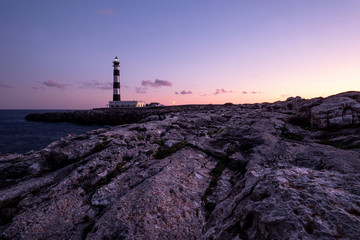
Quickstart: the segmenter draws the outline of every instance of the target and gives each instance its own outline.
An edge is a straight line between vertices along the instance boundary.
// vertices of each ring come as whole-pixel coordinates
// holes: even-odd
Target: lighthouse
[[[117,57],[118,56],[116,56],[113,62],[113,97],[113,101],[121,101],[120,90],[120,63]]]
[[[121,101],[120,90],[120,63],[117,57],[118,56],[116,56],[113,62],[113,101],[109,101],[109,107],[112,108],[123,108],[140,107],[144,107],[145,105],[146,104],[142,101]]]

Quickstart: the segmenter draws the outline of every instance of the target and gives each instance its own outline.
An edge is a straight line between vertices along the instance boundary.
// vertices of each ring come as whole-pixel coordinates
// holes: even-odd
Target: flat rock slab
[[[45,149],[24,154],[8,154],[0,156],[0,239],[357,239],[360,234],[360,150],[359,127],[355,124],[348,125],[349,108],[354,119],[360,96],[356,91],[326,98],[306,100],[299,98],[291,98],[284,102],[268,103],[252,105],[194,106],[148,115],[137,123],[96,130],[80,135],[70,135],[52,143]],[[329,126],[294,125],[294,118],[307,120],[310,125],[314,112],[332,117],[326,123],[338,122],[342,127],[328,131]],[[337,112],[340,106],[345,106],[341,113]],[[341,115],[344,125],[337,120]]]

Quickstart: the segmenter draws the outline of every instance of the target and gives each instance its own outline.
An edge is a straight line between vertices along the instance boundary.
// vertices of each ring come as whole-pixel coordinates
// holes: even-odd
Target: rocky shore
[[[59,122],[67,122],[83,124],[112,125],[128,124],[132,123],[136,123],[140,121],[146,121],[163,120],[166,114],[170,113],[194,111],[199,110],[209,110],[213,108],[212,105],[186,105],[182,106],[156,107],[132,108],[121,108],[115,109],[107,108],[88,110],[73,111],[63,112],[54,112],[35,114],[31,114],[27,115],[25,119],[29,121]]]
[[[359,239],[360,232],[360,92],[348,92],[324,98],[306,100],[298,97],[281,102],[246,105],[214,105],[167,108],[150,110],[136,119],[136,123],[116,126],[109,129],[99,129],[80,135],[70,135],[52,143],[43,150],[30,152],[26,154],[9,154],[0,156],[0,239]],[[123,124],[117,115],[91,109],[84,123],[97,121],[105,115],[112,120],[103,124]]]

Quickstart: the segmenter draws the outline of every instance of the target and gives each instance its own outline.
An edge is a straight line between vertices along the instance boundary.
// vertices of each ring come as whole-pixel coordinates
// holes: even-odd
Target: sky
[[[84,109],[104,107],[112,100],[113,61],[116,55],[120,62],[121,100],[141,100],[147,103],[158,102],[165,105],[243,103],[272,102],[298,96],[305,98],[324,97],[346,91],[360,91],[360,0],[150,0],[75,0],[0,0],[0,109]]]

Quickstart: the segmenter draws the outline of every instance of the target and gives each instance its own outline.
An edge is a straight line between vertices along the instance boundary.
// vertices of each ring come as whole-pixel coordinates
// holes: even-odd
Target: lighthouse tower
[[[113,71],[113,101],[121,101],[120,92],[120,63],[117,57],[118,56],[116,56],[113,62],[113,66],[114,70]]]
[[[136,100],[130,101],[121,101],[120,90],[120,63],[117,57],[116,56],[113,62],[113,101],[109,101],[109,107],[112,108],[125,108],[140,107],[144,107],[145,103],[142,101],[134,101]]]

